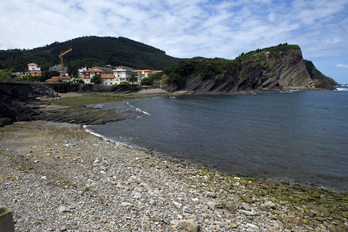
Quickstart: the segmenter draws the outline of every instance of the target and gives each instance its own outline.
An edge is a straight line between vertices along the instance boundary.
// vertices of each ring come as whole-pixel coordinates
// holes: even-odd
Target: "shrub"
[[[153,79],[149,78],[143,78],[141,81],[141,85],[152,85],[153,83]]]

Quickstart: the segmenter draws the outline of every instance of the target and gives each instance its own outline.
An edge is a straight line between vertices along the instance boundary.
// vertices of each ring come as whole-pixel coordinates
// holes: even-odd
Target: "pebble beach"
[[[182,161],[161,157],[149,151],[136,149],[110,141],[106,141],[85,131],[82,125],[42,121],[18,122],[0,128],[0,204],[9,207],[13,212],[16,231],[210,231],[348,231],[347,194],[333,193],[326,189],[306,190],[299,186],[291,186],[286,183],[280,184],[272,184],[264,180],[228,175],[214,171]]]

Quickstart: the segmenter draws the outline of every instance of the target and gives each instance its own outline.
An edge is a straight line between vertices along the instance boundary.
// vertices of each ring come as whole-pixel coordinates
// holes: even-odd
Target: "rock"
[[[225,201],[221,201],[220,203],[223,208],[231,212],[235,212],[237,208],[233,203]]]
[[[274,214],[279,215],[283,214],[283,212],[279,210],[272,210],[271,212]]]
[[[180,220],[172,220],[171,219],[170,224],[177,227],[178,225],[179,227]]]
[[[242,207],[245,211],[246,210],[250,211],[251,209],[250,205],[245,203],[242,203]]]
[[[192,214],[193,213],[191,209],[185,206],[183,208],[183,212],[186,214]]]
[[[247,227],[247,231],[259,231],[259,227],[253,224],[249,223],[248,222],[245,226]]]
[[[186,220],[181,220],[178,225],[179,230],[180,229],[184,229],[190,232],[199,232],[200,230],[200,226],[194,222],[193,222]]]
[[[279,230],[277,227],[273,226],[269,226],[271,225],[267,226],[266,230],[267,228],[267,232],[278,232]]]
[[[121,205],[122,206],[127,207],[132,206],[134,205],[128,202],[122,202]]]
[[[243,214],[247,216],[256,216],[257,214],[253,211],[239,210],[239,213]]]
[[[332,232],[347,232],[348,230],[346,226],[342,225],[329,225],[328,228],[329,231]]]
[[[207,195],[207,197],[216,198],[217,196],[217,194],[213,192],[208,192]]]
[[[215,202],[211,201],[207,202],[208,209],[209,208],[213,210],[215,210],[216,204]]]
[[[142,196],[139,192],[135,192],[133,196],[134,199],[138,199],[142,198]]]
[[[247,203],[253,203],[253,201],[250,197],[246,196],[241,196],[242,200],[246,202]]]
[[[58,209],[59,213],[64,213],[72,211],[69,209],[71,208],[69,208],[65,206],[60,206]]]

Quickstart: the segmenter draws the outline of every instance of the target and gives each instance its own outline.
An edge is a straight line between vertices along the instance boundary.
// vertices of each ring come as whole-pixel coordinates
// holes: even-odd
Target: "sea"
[[[348,192],[348,91],[289,91],[287,92],[261,92],[253,94],[233,95],[199,95],[163,96],[91,105],[93,107],[127,113],[130,119],[101,125],[86,126],[87,130],[104,138],[119,143],[152,151],[165,156],[214,169],[234,175],[244,175],[318,187],[325,187],[344,192]]]

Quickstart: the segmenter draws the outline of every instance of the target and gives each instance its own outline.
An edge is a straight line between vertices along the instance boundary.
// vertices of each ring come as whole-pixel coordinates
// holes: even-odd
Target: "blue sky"
[[[188,58],[197,56],[233,59],[243,52],[276,45],[280,43],[298,44],[301,48],[305,59],[311,60],[322,73],[333,78],[340,83],[348,83],[348,0],[294,0],[290,1],[270,0],[172,0],[50,0],[16,0],[6,1],[2,0],[0,4],[0,26],[1,30],[0,49],[25,48],[31,48],[40,47],[57,41],[61,42],[78,37],[91,35],[102,36],[126,37],[155,47],[165,51],[169,55],[182,58]]]

